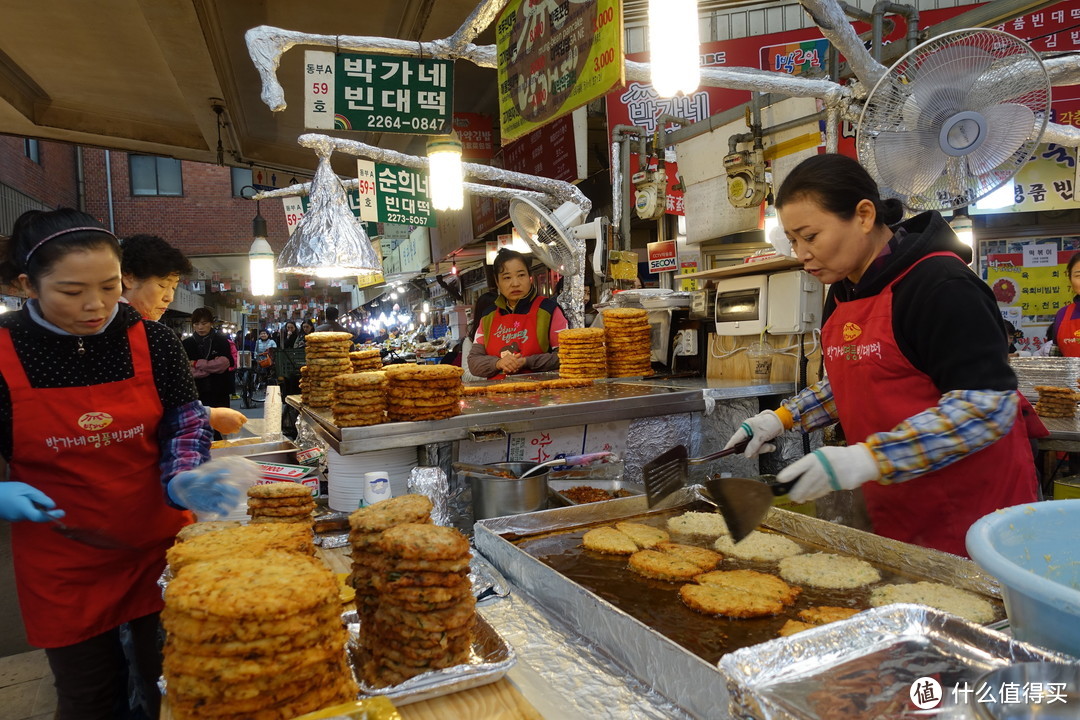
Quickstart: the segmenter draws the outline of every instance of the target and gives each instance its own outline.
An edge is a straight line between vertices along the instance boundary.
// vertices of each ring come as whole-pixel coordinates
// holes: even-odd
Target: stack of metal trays
[[[1020,392],[1034,404],[1038,398],[1038,393],[1035,389],[1036,386],[1048,386],[1068,388],[1074,391],[1078,390],[1077,382],[1080,377],[1080,358],[1064,357],[1028,357],[1024,358],[1011,358],[1009,362],[1018,378]]]
[[[751,654],[775,641],[779,627],[808,603],[868,608],[869,588],[852,591],[821,591],[804,587],[800,602],[782,615],[740,621],[698,614],[680,603],[677,584],[643,578],[627,570],[625,557],[599,555],[580,548],[581,535],[593,526],[629,519],[664,528],[667,519],[685,511],[711,511],[695,487],[680,491],[672,508],[649,511],[645,497],[634,497],[481,521],[475,527],[474,544],[503,574],[574,631],[590,640],[631,674],[688,712],[697,717],[729,717],[729,694],[716,663],[729,652],[743,648]],[[796,513],[772,509],[763,527],[791,538],[809,550],[823,550],[862,558],[879,568],[886,582],[936,581],[980,595],[994,606],[998,622],[1005,617],[996,581],[964,558],[899,542]],[[727,558],[720,569],[755,566]],[[757,570],[775,573],[776,569],[758,564]]]

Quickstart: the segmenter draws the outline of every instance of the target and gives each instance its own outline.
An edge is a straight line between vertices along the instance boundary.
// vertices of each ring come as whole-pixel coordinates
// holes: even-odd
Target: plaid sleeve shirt
[[[159,428],[159,443],[161,451],[161,457],[159,465],[163,485],[167,486],[173,477],[181,472],[195,468],[210,459],[209,449],[212,438],[212,431],[209,425],[209,410],[197,400],[171,409],[165,409]],[[166,500],[172,506],[184,509],[172,502],[166,491]]]
[[[995,442],[1009,432],[1018,416],[1019,400],[1017,391],[958,390],[943,394],[937,405],[906,419],[890,430],[873,434],[864,440],[878,463],[882,482],[901,482],[944,467]],[[826,378],[782,403],[796,424],[809,431],[826,426],[838,419],[831,386]]]

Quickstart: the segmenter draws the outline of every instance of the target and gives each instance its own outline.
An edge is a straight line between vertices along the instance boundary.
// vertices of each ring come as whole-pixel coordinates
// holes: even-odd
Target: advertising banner
[[[499,105],[502,143],[506,144],[604,94],[623,81],[623,36],[621,10],[619,0],[590,0],[562,1],[511,0],[500,14],[496,27]]]
[[[462,144],[462,160],[469,161],[475,160],[490,161],[494,155],[494,137],[493,120],[491,116],[478,113],[453,113],[453,128],[457,133]]]

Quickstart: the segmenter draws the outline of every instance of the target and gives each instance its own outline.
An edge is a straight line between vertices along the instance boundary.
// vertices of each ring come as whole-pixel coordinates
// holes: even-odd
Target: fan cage
[[[898,198],[911,210],[951,210],[969,205],[1008,182],[1031,158],[1048,121],[1050,98],[1049,78],[1039,56],[1022,40],[998,30],[981,29],[950,32],[923,43],[898,60],[878,82],[864,104],[858,127],[856,142],[859,160],[879,184],[882,197]],[[950,158],[937,145],[939,127],[957,112],[971,110],[994,113],[993,107],[1018,104],[1029,109],[1033,118],[1030,130],[1011,128],[1004,130],[991,124],[983,144],[996,142],[1002,134],[1014,133],[1004,145],[1014,144],[1019,133],[1026,135],[1012,150],[993,147]],[[988,156],[993,163],[991,168],[984,159],[980,168],[977,161]],[[947,156],[942,167],[940,157]]]

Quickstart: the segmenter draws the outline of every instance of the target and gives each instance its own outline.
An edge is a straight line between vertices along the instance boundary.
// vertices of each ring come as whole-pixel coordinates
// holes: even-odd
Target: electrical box
[[[768,290],[769,286],[767,275],[761,274],[722,279],[717,281],[714,305],[714,318],[716,325],[716,334],[734,336],[757,335],[765,331],[767,323]]]
[[[823,308],[824,288],[821,282],[814,277],[800,270],[773,274],[768,277],[768,295],[767,318],[768,332],[773,335],[802,334],[820,326]]]

